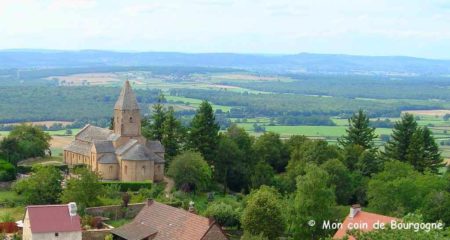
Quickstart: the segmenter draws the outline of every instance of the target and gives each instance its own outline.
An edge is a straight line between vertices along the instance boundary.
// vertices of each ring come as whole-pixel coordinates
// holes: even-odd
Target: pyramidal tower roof
[[[119,110],[132,110],[139,109],[136,98],[133,92],[130,84],[128,80],[124,82],[124,84],[119,97],[115,105],[114,109]]]

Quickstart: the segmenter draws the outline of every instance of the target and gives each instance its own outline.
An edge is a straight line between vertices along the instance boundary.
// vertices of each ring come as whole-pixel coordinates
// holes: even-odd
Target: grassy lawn
[[[25,207],[23,206],[17,206],[19,207],[7,208],[0,208],[0,220],[5,217],[10,217],[14,219],[15,221],[22,220],[24,216],[25,212]]]
[[[25,208],[25,207],[20,205],[20,202],[22,202],[22,197],[18,195],[13,191],[7,191],[4,190],[0,191],[0,203],[2,203],[6,202],[18,204],[18,206],[10,207],[0,207],[0,221],[2,221],[2,218],[6,217],[11,217],[16,221],[22,219],[24,214]]]
[[[59,165],[63,164],[63,160],[62,156],[56,156],[48,157],[48,156],[44,158],[25,160],[20,162],[19,164],[22,165],[27,166],[31,166],[36,164],[40,164],[47,165],[47,164],[52,165]]]
[[[106,224],[110,225],[114,227],[119,227],[128,223],[132,221],[132,219],[120,219],[116,220],[112,220],[106,221]]]
[[[3,190],[1,191],[0,192],[0,202],[5,202],[6,200],[19,201],[23,198],[22,197],[18,195],[13,191],[7,191]]]
[[[269,131],[277,133],[283,136],[299,135],[303,135],[312,137],[336,138],[345,134],[346,126],[265,126],[266,131]],[[253,132],[253,123],[238,123],[238,127],[242,127],[249,132]],[[391,134],[392,129],[386,128],[377,128],[375,132],[379,135],[384,134]]]

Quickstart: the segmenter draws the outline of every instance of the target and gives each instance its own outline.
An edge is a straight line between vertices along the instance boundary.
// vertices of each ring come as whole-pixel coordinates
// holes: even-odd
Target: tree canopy
[[[44,166],[38,165],[33,168],[33,173],[30,177],[22,179],[16,182],[13,188],[16,193],[23,196],[27,204],[51,204],[58,203],[62,188],[61,184],[63,179],[61,172],[54,166]]]
[[[260,189],[252,191],[248,198],[247,203],[242,216],[242,226],[245,232],[251,235],[262,235],[270,239],[275,239],[283,234],[285,227],[285,220],[283,217],[280,201],[280,197],[276,190],[266,186],[262,186]]]
[[[174,158],[167,172],[167,175],[173,178],[175,182],[177,188],[180,188],[186,191],[197,190],[201,191],[206,190],[209,185],[212,178],[212,174],[211,169],[200,153],[191,151],[187,151],[182,153]]]

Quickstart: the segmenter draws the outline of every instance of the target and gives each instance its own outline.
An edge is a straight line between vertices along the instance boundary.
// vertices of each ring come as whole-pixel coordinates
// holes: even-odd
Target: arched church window
[[[145,166],[142,166],[142,175],[145,175]]]
[[[133,123],[133,117],[130,117],[129,120],[130,123]]]
[[[124,170],[126,176],[127,174],[127,166],[125,164]]]
[[[109,166],[109,173],[112,173],[113,167],[111,166]]]

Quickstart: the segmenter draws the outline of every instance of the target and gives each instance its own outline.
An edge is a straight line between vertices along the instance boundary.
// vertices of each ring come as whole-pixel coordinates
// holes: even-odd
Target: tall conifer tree
[[[163,94],[161,94],[158,99],[157,103],[152,106],[152,112],[150,118],[147,118],[143,120],[142,125],[142,135],[148,139],[161,141],[163,137],[163,125],[165,118],[165,114],[163,103],[165,99]]]
[[[190,131],[188,137],[188,143],[190,148],[193,149],[198,150],[209,164],[213,164],[214,159],[219,139],[218,133],[220,128],[215,119],[215,116],[211,105],[207,101],[203,101],[200,106],[190,125]]]
[[[339,144],[345,148],[350,145],[358,145],[365,149],[369,149],[373,147],[373,140],[378,137],[375,133],[375,128],[369,126],[369,118],[361,108],[357,114],[353,114],[353,116],[348,120],[349,124],[348,130],[346,128],[347,135],[342,137],[343,138],[338,139]]]
[[[165,115],[165,119],[163,125],[163,132],[162,143],[165,148],[166,160],[170,160],[180,152],[184,138],[184,129],[179,120],[175,116],[173,107],[169,107],[169,108]]]
[[[407,113],[402,116],[401,120],[395,123],[392,135],[391,134],[391,139],[385,146],[385,156],[390,159],[393,159],[401,161],[406,162],[407,160],[408,149],[411,143],[413,136],[417,129],[417,123],[415,120],[413,115]]]

